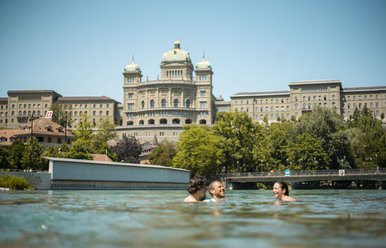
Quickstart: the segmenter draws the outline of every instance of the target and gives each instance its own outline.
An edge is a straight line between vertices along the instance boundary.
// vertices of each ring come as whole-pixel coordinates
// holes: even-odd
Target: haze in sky
[[[177,38],[181,43],[181,48],[189,52],[194,65],[204,57],[210,62],[214,72],[213,86],[215,96],[222,96],[227,100],[236,93],[282,90],[289,90],[289,82],[320,79],[336,79],[342,81],[343,87],[386,86],[386,0],[318,0],[248,1],[204,0],[188,1],[166,0],[142,0],[138,1],[120,0],[0,0],[0,97],[6,97],[8,90],[36,89],[41,90],[54,90],[64,96],[107,96],[121,102],[123,98],[123,68],[133,60],[140,66],[144,79],[155,80],[160,72],[160,65],[163,53],[173,48],[173,43]]]

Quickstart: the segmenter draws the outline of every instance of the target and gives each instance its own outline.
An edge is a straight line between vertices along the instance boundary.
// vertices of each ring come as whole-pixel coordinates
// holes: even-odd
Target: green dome
[[[163,54],[163,59],[161,63],[161,64],[180,63],[187,63],[185,62],[191,63],[191,59],[189,54],[187,51],[180,49],[180,43],[179,41],[175,41],[174,43],[174,47],[172,50],[168,51]]]
[[[208,61],[204,59],[201,60],[203,61],[198,62],[196,65],[196,69],[211,69],[211,65],[210,65],[209,61]]]
[[[139,65],[132,62],[132,63],[126,65],[124,69],[124,73],[141,73],[141,71]]]

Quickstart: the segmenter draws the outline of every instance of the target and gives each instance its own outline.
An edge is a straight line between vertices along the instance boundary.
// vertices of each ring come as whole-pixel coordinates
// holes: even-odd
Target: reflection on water
[[[242,246],[265,247],[384,247],[386,240],[386,192],[378,190],[324,190],[294,190],[290,192],[300,201],[294,202],[284,202],[278,206],[274,205],[272,191],[227,191],[227,200],[219,204],[207,203],[186,204],[182,202],[186,195],[186,191],[49,191],[21,192],[0,192],[0,247],[107,247],[237,247]]]

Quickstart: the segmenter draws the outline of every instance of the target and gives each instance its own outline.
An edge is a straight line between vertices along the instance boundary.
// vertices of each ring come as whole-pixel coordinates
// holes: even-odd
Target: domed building
[[[135,64],[133,61],[124,68],[123,75],[123,91],[124,93],[123,102],[122,125],[116,129],[121,136],[134,136],[140,141],[145,142],[153,140],[156,135],[161,142],[164,139],[176,141],[185,124],[194,124],[209,125],[213,124],[215,115],[215,98],[213,94],[212,78],[213,72],[209,62],[204,59],[196,64],[195,68],[188,52],[182,49],[179,41],[174,41],[174,48],[164,53],[160,65],[160,79],[142,81],[142,73],[139,65]]]

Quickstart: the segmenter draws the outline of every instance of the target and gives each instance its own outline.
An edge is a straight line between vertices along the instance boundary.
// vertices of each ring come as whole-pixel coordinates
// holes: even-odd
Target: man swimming
[[[211,182],[208,188],[209,193],[213,197],[209,200],[213,202],[218,202],[224,200],[225,196],[225,188],[223,184],[220,181],[216,180],[212,182]]]
[[[189,184],[188,189],[187,189],[190,195],[185,198],[184,201],[184,202],[189,203],[197,202],[205,200],[207,188],[206,185],[206,181],[203,177],[199,176],[195,176],[189,180]]]

